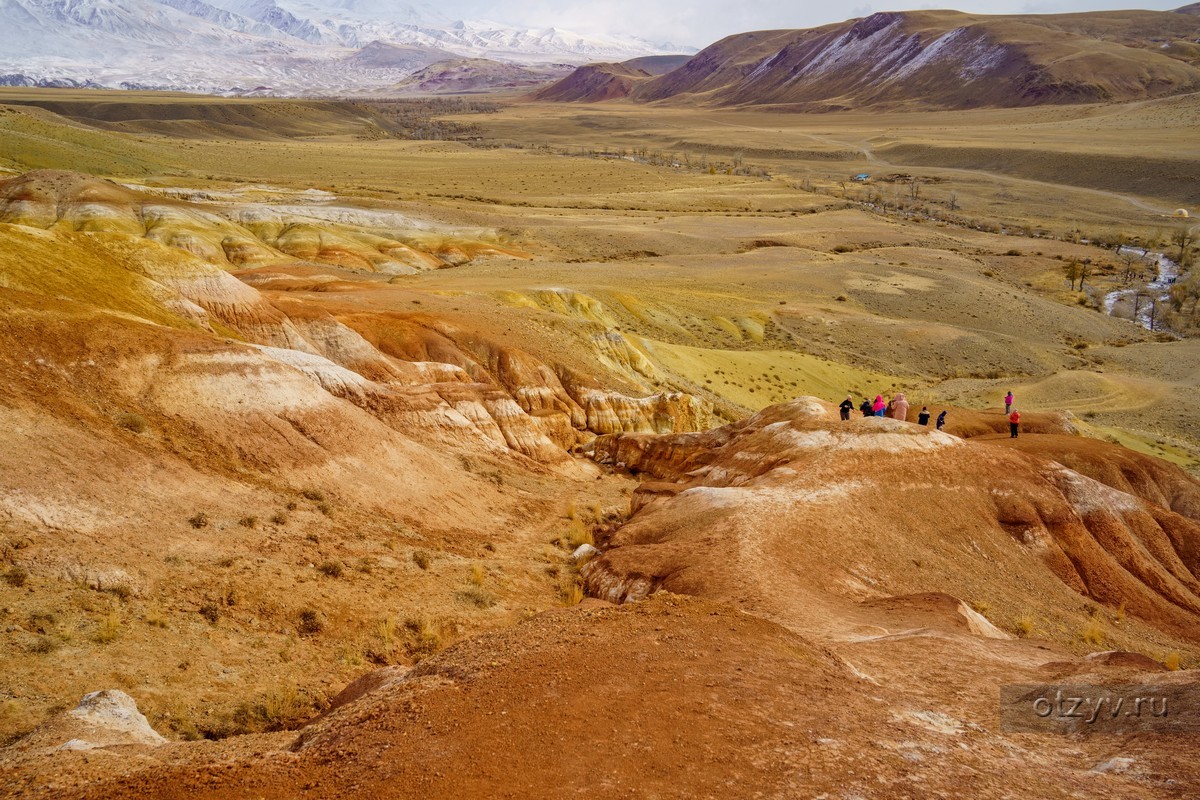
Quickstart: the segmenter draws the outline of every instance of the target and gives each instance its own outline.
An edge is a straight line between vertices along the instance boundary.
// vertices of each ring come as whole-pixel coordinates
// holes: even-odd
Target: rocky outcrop
[[[168,741],[155,731],[138,709],[133,698],[121,691],[113,689],[94,692],[84,696],[75,708],[52,717],[20,741],[14,747],[19,753],[32,754],[40,752],[90,750],[118,745],[138,745],[157,746]]]
[[[934,586],[955,596],[971,595],[971,572],[1000,570],[1066,604],[1079,595],[1111,608],[1121,607],[1176,635],[1194,636],[1200,622],[1200,521],[1171,509],[1188,512],[1200,485],[1177,469],[1157,463],[1121,481],[1109,473],[1107,485],[1051,460],[997,444],[1008,438],[972,441],[896,419],[860,418],[842,423],[816,399],[803,398],[765,410],[746,420],[708,432],[676,435],[619,434],[599,437],[594,446],[595,458],[654,476],[634,494],[635,517],[601,546],[605,553],[582,567],[589,593],[610,601],[633,600],[659,588],[732,600],[783,618],[800,611],[799,601],[767,588],[788,584],[793,568],[828,574],[827,591],[904,593],[909,587]],[[1135,458],[1116,445],[1053,435],[1051,446],[1021,445],[1054,453],[1065,461],[1074,450],[1086,462],[1118,466]],[[844,542],[860,543],[848,552]]]

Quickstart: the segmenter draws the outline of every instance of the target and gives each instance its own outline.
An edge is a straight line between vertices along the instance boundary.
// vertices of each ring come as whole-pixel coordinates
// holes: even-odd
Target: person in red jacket
[[[1016,409],[1013,409],[1009,415],[1010,431],[1010,438],[1018,438],[1020,415]]]

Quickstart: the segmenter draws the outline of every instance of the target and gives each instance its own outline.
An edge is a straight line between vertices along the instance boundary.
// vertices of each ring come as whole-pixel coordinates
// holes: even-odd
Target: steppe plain
[[[980,796],[1189,796],[1200,780],[1192,738],[1165,736],[1051,738],[1000,733],[993,697],[998,684],[1060,678],[1181,680],[1200,657],[1197,596],[1200,445],[1200,339],[1149,331],[1095,308],[1121,277],[1113,236],[1167,253],[1179,210],[1200,205],[1200,98],[1189,96],[1130,104],[951,112],[783,114],[610,104],[502,104],[497,110],[452,117],[468,141],[402,141],[390,118],[373,105],[14,90],[0,96],[0,178],[30,173],[0,222],[3,530],[1,737],[13,744],[0,762],[13,796],[404,796],[449,797],[503,787],[514,795],[714,796],[750,785],[770,796],[855,791],[868,797],[939,796],[971,787]],[[168,738],[221,741],[56,753],[29,732],[88,691],[121,688]],[[292,326],[315,343],[320,320],[335,320],[375,348],[364,356],[330,333],[322,355],[371,382],[405,384],[413,397],[396,400],[316,383],[246,356],[252,330]],[[951,439],[852,422],[853,437],[808,466],[824,487],[788,488],[779,465],[806,463],[806,440],[841,441],[831,403],[896,392],[948,414]],[[207,329],[128,275],[204,280],[233,297],[213,263],[262,295],[223,317],[213,304]],[[237,211],[266,254],[241,260],[204,248],[226,229],[155,230],[154,203]],[[407,681],[291,732],[372,667],[414,664]],[[378,214],[420,221],[403,241],[407,269],[379,268]],[[791,492],[728,520],[718,494],[746,485]],[[498,440],[447,424],[438,404],[489,411],[503,434]],[[1037,475],[1058,462],[1099,482],[1046,495]],[[1010,444],[999,407],[1006,389],[1016,393],[1030,434]],[[1068,290],[1062,267],[1073,259],[1096,264],[1086,292]],[[1006,480],[1026,481],[1037,510],[1003,502]],[[640,580],[670,592],[614,609]],[[580,568],[568,552],[590,539],[606,556]],[[589,412],[575,425],[561,423],[562,392]],[[1021,535],[1043,521],[1065,553]],[[1101,544],[1072,551],[1057,526],[1074,513],[1070,536]],[[45,219],[12,204],[34,196],[53,212]],[[500,420],[508,396],[534,421]],[[730,423],[726,438],[700,440],[691,432]],[[1142,521],[1093,523],[1089,514],[1133,514]],[[258,211],[283,218],[283,230],[263,228]]]

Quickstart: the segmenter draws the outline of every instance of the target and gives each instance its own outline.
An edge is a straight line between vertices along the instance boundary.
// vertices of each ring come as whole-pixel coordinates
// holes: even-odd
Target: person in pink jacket
[[[875,417],[882,417],[886,408],[886,404],[881,395],[877,395],[872,405],[872,409]]]
[[[906,420],[909,408],[909,404],[904,393],[901,392],[896,394],[892,402],[892,418],[900,420]]]

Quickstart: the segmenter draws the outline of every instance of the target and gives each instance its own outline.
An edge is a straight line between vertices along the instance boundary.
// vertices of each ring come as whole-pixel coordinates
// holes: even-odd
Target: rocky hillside
[[[1194,15],[1165,12],[1103,12],[1067,15],[981,16],[944,11],[888,12],[814,29],[740,33],[709,46],[676,70],[639,84],[629,92],[636,100],[699,103],[720,106],[767,106],[815,110],[879,106],[958,108],[1134,100],[1193,91],[1200,87],[1200,70],[1191,62],[1189,45],[1200,37],[1200,24]],[[562,96],[548,91],[542,99],[601,99],[616,94],[602,82],[582,80],[596,69],[583,67],[578,91]],[[592,96],[583,91],[590,84],[597,89]]]
[[[400,94],[429,95],[452,94],[468,94],[488,92],[521,91],[559,79],[565,74],[575,71],[570,66],[557,64],[522,66],[481,58],[464,59],[457,58],[444,60],[425,66],[391,88]]]
[[[561,102],[593,102],[628,97],[637,84],[651,77],[650,73],[621,64],[611,63],[588,64],[575,70],[568,76],[532,94],[531,99]]]
[[[19,796],[32,796],[49,780],[63,797],[340,797],[354,792],[380,798],[468,796],[502,785],[515,797],[594,793],[598,782],[671,797],[719,797],[733,784],[777,796],[848,791],[864,797],[901,797],[917,781],[926,793],[1043,796],[1050,781],[1066,796],[1167,798],[1194,793],[1200,771],[1195,750],[1165,735],[1031,736],[1005,728],[997,701],[1001,685],[1139,683],[1167,693],[1189,682],[1150,657],[1120,650],[1121,643],[1167,635],[1195,645],[1199,608],[1200,483],[1151,459],[1123,454],[1120,447],[1034,432],[1036,456],[988,433],[967,439],[890,418],[843,421],[814,398],[800,398],[723,429],[686,435],[601,437],[594,452],[601,462],[620,462],[645,476],[629,523],[598,528],[600,555],[582,548],[579,563],[595,598],[462,643],[417,665],[367,672],[296,734],[241,738],[201,745],[163,743],[119,693],[90,697],[0,754]],[[1118,487],[1064,466],[1059,457],[1086,466],[1115,456],[1134,468]],[[1100,651],[1082,658],[1040,636],[1067,626]],[[1063,429],[1061,419],[1035,417],[1032,430]],[[1008,713],[1032,713],[1016,700]],[[1171,494],[1176,512],[1157,503]]]

